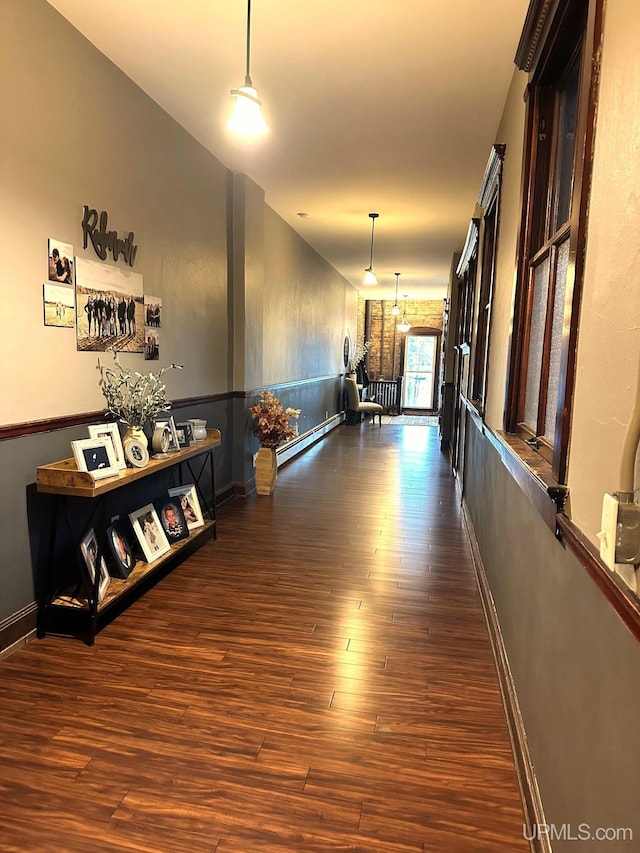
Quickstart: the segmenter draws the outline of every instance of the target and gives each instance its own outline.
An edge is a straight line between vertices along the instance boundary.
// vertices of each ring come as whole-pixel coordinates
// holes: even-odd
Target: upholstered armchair
[[[359,391],[355,377],[349,376],[345,376],[345,386],[347,394],[347,409],[357,415],[363,413],[372,415],[374,424],[376,414],[379,419],[379,424],[381,427],[381,419],[383,411],[383,406],[377,403],[368,401],[361,401]]]

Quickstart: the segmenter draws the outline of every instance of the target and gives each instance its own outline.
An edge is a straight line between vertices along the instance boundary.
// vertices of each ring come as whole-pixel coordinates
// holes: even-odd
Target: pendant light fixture
[[[402,333],[408,332],[411,328],[411,324],[407,321],[406,312],[406,302],[407,294],[403,294],[404,299],[402,320],[397,326],[398,330]]]
[[[250,74],[250,43],[251,21],[251,0],[248,0],[245,80],[244,85],[237,89],[232,89],[231,93],[236,99],[234,111],[227,123],[228,130],[246,136],[257,136],[265,133],[268,129],[261,112],[262,103],[258,97],[258,92],[253,86]]]
[[[399,277],[402,273],[396,272],[395,274],[396,278],[395,291],[395,300],[394,305],[391,312],[393,316],[399,316],[400,310],[398,304],[398,295]]]
[[[365,274],[363,284],[368,285],[376,285],[378,282],[372,265],[373,263],[374,233],[375,220],[379,217],[379,213],[368,213],[372,221],[370,256],[370,262],[369,267],[365,269]]]

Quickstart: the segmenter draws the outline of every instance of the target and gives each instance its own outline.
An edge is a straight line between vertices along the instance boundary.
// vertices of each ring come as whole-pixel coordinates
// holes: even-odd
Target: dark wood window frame
[[[471,399],[482,414],[485,414],[488,373],[491,321],[499,229],[500,194],[504,157],[507,146],[495,144],[492,149],[485,172],[477,204],[483,211],[480,221],[480,232],[479,237],[480,255],[477,316],[473,345],[474,349]]]
[[[507,379],[504,432],[518,434],[548,461],[550,474],[560,485],[566,482],[580,302],[583,276],[589,190],[592,166],[593,143],[602,25],[603,0],[532,0],[516,57],[517,66],[531,74],[527,93],[527,117],[523,164],[522,215],[518,252],[516,288]],[[527,373],[534,264],[548,255],[552,268],[556,261],[557,248],[563,238],[569,239],[564,308],[559,359],[559,373],[553,445],[540,436],[540,416],[534,434],[523,422]],[[556,186],[553,168],[555,152],[547,143],[547,134],[555,132],[559,114],[549,112],[549,100],[559,91],[564,72],[569,71],[577,48],[581,51],[573,179],[570,216],[559,228],[552,227],[551,187]],[[549,308],[544,334],[543,353],[551,346]],[[541,395],[546,394],[546,374],[548,358],[545,354],[542,364]],[[543,410],[547,402],[542,395],[537,410]],[[553,127],[548,125],[550,115]]]

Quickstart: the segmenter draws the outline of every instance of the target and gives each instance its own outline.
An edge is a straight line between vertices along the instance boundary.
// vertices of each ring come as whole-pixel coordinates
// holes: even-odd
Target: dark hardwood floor
[[[5,853],[108,853],[131,850],[149,853],[387,853],[516,853],[529,850],[507,728],[455,488],[434,427],[339,427],[329,437],[281,469],[275,495],[234,501],[220,508],[218,540],[203,547],[98,635],[95,647],[53,636],[33,643],[0,664],[0,852]]]

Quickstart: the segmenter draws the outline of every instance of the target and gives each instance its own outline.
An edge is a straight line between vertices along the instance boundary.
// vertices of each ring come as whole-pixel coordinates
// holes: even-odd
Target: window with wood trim
[[[489,159],[478,201],[479,206],[484,210],[480,223],[480,238],[481,252],[479,290],[472,387],[472,401],[484,412],[485,407],[488,370],[490,328],[495,276],[498,224],[498,215],[503,161],[505,152],[505,145],[495,145]]]
[[[598,51],[601,35],[602,0],[567,0],[563,3],[532,0],[516,58],[519,68],[530,71],[524,165],[523,201],[513,335],[509,367],[505,430],[519,434],[551,464],[554,478],[565,483],[567,463],[583,263],[595,109]]]

